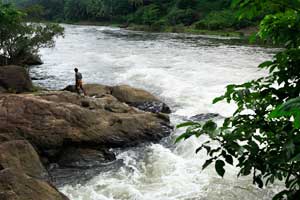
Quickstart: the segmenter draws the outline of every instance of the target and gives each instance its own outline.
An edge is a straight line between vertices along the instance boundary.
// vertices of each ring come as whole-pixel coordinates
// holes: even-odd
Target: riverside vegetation
[[[156,31],[179,32],[202,33],[225,33],[239,35],[236,31],[251,26],[256,26],[258,21],[262,15],[250,20],[247,19],[239,20],[236,16],[237,9],[231,7],[231,0],[141,0],[68,0],[64,1],[60,0],[9,0],[28,13],[29,20],[41,20],[63,22],[77,23],[116,24],[120,24],[125,27],[130,26],[128,27],[135,30]]]

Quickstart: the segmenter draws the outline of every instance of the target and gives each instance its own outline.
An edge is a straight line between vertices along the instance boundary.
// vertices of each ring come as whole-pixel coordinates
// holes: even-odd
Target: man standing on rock
[[[82,90],[85,96],[86,96],[86,93],[83,87],[82,76],[82,75],[78,70],[78,68],[76,68],[74,69],[75,73],[75,79],[76,85],[75,85],[77,93],[80,94],[80,89]]]

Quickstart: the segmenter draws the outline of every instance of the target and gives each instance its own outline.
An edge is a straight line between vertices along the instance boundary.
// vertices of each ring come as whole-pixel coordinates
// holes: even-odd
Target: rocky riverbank
[[[121,148],[134,146],[146,142],[156,142],[170,134],[172,129],[169,119],[170,108],[161,101],[146,91],[126,86],[107,86],[96,84],[85,85],[88,96],[81,96],[75,93],[72,85],[61,91],[33,91],[31,81],[26,71],[22,67],[14,66],[7,66],[0,69],[0,121],[0,199],[68,199],[52,186],[53,174],[48,172],[54,167],[58,169],[71,168],[77,170],[91,168],[115,160],[115,156],[109,149],[114,148]]]

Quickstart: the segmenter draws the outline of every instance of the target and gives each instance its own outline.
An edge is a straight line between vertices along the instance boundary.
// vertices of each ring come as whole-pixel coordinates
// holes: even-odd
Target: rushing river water
[[[223,103],[215,105],[211,104],[213,98],[224,93],[226,84],[235,83],[241,83],[261,76],[266,73],[258,70],[256,65],[265,60],[271,58],[274,50],[258,47],[235,45],[229,39],[179,34],[156,34],[128,31],[116,28],[88,26],[74,26],[66,25],[65,38],[58,38],[54,49],[41,49],[42,58],[45,64],[31,68],[31,74],[35,79],[35,83],[50,89],[60,89],[69,84],[73,84],[74,78],[73,67],[77,66],[83,74],[85,83],[98,83],[111,85],[122,84],[128,84],[135,87],[146,89],[162,99],[172,108],[171,120],[173,124],[177,124],[187,118],[200,113],[218,113],[222,116],[227,116],[234,111],[234,106]],[[243,177],[237,178],[237,170],[233,167],[227,166],[224,179],[218,177],[212,166],[202,172],[201,168],[206,158],[205,151],[195,155],[195,150],[205,138],[193,139],[174,145],[174,140],[183,130],[177,130],[168,138],[164,140],[159,144],[151,144],[118,152],[117,158],[124,161],[122,165],[113,170],[102,172],[84,184],[63,186],[60,190],[73,200],[208,200],[255,200],[270,199],[279,186],[275,186],[261,190],[252,185],[251,177]]]

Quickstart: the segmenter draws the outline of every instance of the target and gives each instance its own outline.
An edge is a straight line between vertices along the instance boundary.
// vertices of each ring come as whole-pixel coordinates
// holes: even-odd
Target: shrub
[[[173,9],[175,10],[171,11],[167,17],[168,23],[171,25],[175,25],[179,24],[190,25],[194,22],[198,20],[198,16],[197,12],[191,9],[181,10],[183,9]]]

